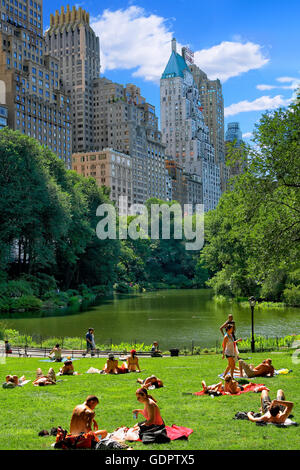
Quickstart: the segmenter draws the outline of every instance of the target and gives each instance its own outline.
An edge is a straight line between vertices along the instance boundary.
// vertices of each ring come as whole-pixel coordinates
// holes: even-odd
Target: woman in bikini
[[[130,356],[127,357],[126,366],[128,370],[128,372],[141,372],[137,355],[136,354],[136,349],[135,351],[134,349],[130,351]]]
[[[237,343],[243,340],[239,339],[235,341],[232,334],[233,334],[233,325],[229,323],[226,327],[226,333],[224,337],[223,343],[223,347],[222,360],[226,356],[228,363],[227,367],[223,375],[225,378],[229,370],[232,378],[233,378],[234,373],[235,369],[235,365],[238,358],[237,356],[238,352],[237,353],[236,343]]]

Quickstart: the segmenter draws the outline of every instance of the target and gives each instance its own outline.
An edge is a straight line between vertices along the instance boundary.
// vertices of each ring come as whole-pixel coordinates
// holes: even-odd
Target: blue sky
[[[159,79],[169,57],[171,48],[170,42],[172,37],[176,37],[179,46],[188,45],[195,53],[195,63],[206,72],[209,78],[221,78],[225,103],[225,124],[237,120],[247,141],[255,124],[265,110],[288,105],[293,95],[293,90],[300,81],[299,45],[300,41],[300,0],[217,0],[210,2],[199,0],[163,0],[142,0],[130,1],[120,0],[80,1],[69,4],[80,6],[90,13],[92,27],[100,38],[102,74],[111,80],[121,83],[135,83],[149,102],[155,105],[159,116]],[[44,29],[48,27],[50,14],[68,4],[58,0],[43,3]]]

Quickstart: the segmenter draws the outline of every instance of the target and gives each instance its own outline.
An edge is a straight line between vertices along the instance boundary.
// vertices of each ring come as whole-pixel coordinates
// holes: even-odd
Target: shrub
[[[284,290],[283,295],[284,300],[287,305],[292,306],[300,306],[300,290],[299,286],[292,285],[290,286]]]
[[[0,298],[16,298],[20,297],[24,295],[33,295],[33,290],[29,282],[28,282],[24,280],[16,280],[12,281],[8,281],[7,283],[2,283],[0,286]]]

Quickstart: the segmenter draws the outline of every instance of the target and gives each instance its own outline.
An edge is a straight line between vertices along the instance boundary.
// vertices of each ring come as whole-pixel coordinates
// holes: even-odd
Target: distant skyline
[[[160,116],[160,102],[159,81],[171,53],[171,39],[176,36],[179,53],[183,44],[194,51],[195,63],[212,79],[219,78],[222,83],[225,106],[225,132],[228,122],[239,121],[244,140],[249,141],[255,124],[266,110],[288,105],[292,98],[294,90],[300,83],[300,67],[299,58],[300,28],[299,29],[300,4],[299,0],[287,0],[284,4],[278,0],[268,0],[245,2],[238,0],[217,0],[211,3],[186,0],[166,0],[162,3],[157,0],[124,1],[120,0],[104,0],[96,4],[91,0],[76,3],[69,2],[70,7],[81,7],[90,13],[90,24],[100,39],[101,61],[101,75],[122,84],[134,83],[141,88],[141,92],[148,102],[156,106],[157,115]],[[48,29],[50,22],[50,15],[69,3],[58,0],[54,0],[50,3],[44,1],[43,10],[44,30]]]

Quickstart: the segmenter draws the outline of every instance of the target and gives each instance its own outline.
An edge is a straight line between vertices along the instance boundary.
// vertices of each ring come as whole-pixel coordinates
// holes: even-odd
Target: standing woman
[[[148,395],[147,389],[143,388],[139,388],[136,392],[136,399],[145,407],[142,409],[136,409],[132,411],[136,416],[139,412],[145,417],[145,421],[138,423],[139,431],[139,436],[143,443],[163,443],[170,442],[170,438],[168,437],[164,422],[161,416],[159,408],[155,399],[150,395]]]
[[[222,360],[226,356],[228,363],[227,367],[224,373],[224,378],[230,370],[230,374],[233,380],[234,375],[235,365],[235,364],[238,358],[238,353],[236,345],[236,343],[241,341],[241,339],[235,340],[234,341],[233,332],[233,325],[229,323],[226,327],[226,333],[224,337],[223,344],[223,349]]]

